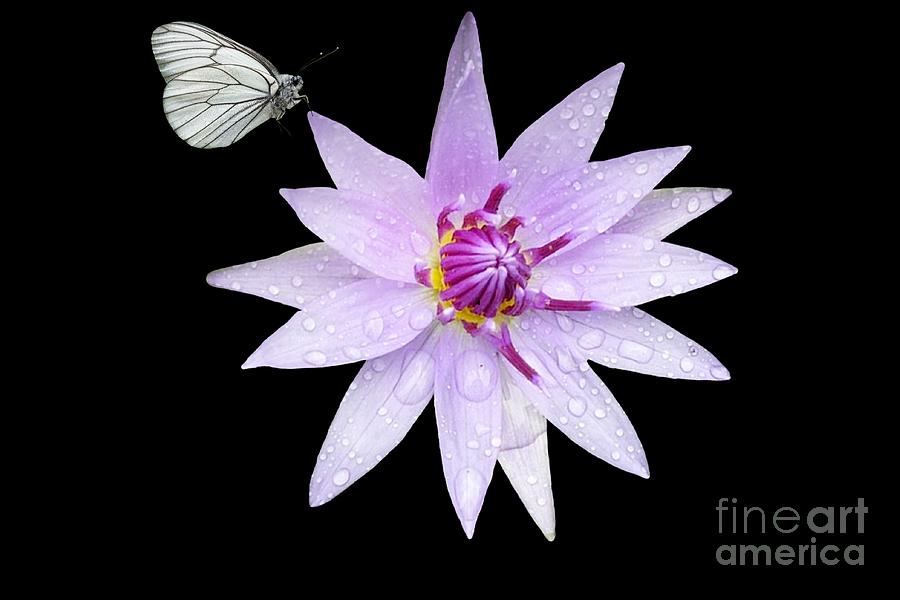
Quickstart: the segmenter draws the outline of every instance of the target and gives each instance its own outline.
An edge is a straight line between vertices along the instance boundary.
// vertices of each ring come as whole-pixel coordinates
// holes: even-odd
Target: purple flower
[[[310,505],[326,503],[377,464],[403,437],[434,395],[443,470],[452,502],[467,535],[471,536],[497,461],[543,533],[553,540],[555,524],[546,435],[547,419],[591,454],[643,478],[650,474],[641,444],[625,413],[586,361],[653,375],[684,379],[725,380],[730,374],[708,351],[635,306],[709,284],[737,272],[733,267],[702,253],[660,240],[727,197],[728,190],[698,188],[652,189],[687,154],[688,147],[663,148],[600,162],[588,162],[611,108],[623,66],[618,64],[584,84],[526,130],[499,159],[474,17],[465,15],[450,53],[424,180],[405,163],[374,148],[342,125],[312,112],[308,116],[319,150],[337,187],[281,190],[303,223],[325,241],[271,258],[210,273],[209,284],[262,296],[301,310],[252,354],[243,367],[310,368],[366,361],[341,403],[318,458],[310,486]]]

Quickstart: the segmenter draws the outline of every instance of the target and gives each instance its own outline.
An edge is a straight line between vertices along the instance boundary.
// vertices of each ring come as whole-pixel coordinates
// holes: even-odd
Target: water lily
[[[374,148],[344,126],[314,112],[308,115],[318,148],[336,187],[281,190],[303,224],[324,240],[275,257],[216,271],[207,278],[212,285],[258,295],[300,309],[250,356],[243,367],[314,368],[365,361],[341,403],[318,457],[308,495],[312,507],[331,500],[372,468],[398,444],[434,395],[441,459],[450,498],[467,536],[471,537],[497,461],[547,539],[556,536],[546,433],[548,420],[586,451],[628,472],[647,478],[649,473],[641,443],[620,405],[587,362],[664,377],[709,380],[727,380],[730,374],[708,351],[635,306],[707,285],[737,272],[732,266],[699,252],[660,240],[728,196],[727,189],[653,189],[685,156],[689,147],[656,149],[601,162],[588,162],[611,108],[623,67],[618,64],[585,83],[527,129],[499,159],[475,21],[468,13],[459,29],[449,57],[424,180],[407,164]]]

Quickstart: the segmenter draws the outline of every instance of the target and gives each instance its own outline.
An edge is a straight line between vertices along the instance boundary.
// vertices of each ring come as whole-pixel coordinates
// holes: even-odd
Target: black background
[[[808,20],[767,14],[656,12],[645,6],[618,12],[600,4],[546,6],[538,10],[472,3],[412,8],[357,8],[337,3],[267,6],[238,14],[210,6],[141,13],[126,54],[134,74],[131,132],[141,143],[127,152],[130,186],[115,208],[128,249],[127,278],[139,289],[123,307],[123,328],[137,319],[139,353],[122,373],[141,393],[122,397],[119,432],[127,448],[130,486],[124,493],[123,539],[154,549],[152,563],[159,574],[190,575],[197,585],[275,585],[304,590],[308,578],[344,587],[353,568],[370,567],[385,585],[399,582],[405,570],[430,563],[435,574],[482,573],[494,556],[518,566],[497,568],[492,577],[596,585],[606,578],[670,570],[686,574],[716,571],[715,548],[727,539],[717,535],[715,505],[721,496],[765,507],[869,503],[868,532],[877,527],[878,513],[872,487],[879,457],[866,423],[874,397],[848,383],[857,368],[851,312],[854,270],[835,264],[832,239],[848,209],[834,155],[841,145],[851,43],[812,35]],[[549,438],[557,519],[557,541],[547,543],[498,469],[472,539],[467,541],[453,511],[442,476],[433,411],[429,408],[387,460],[332,502],[312,510],[307,505],[307,484],[331,419],[358,366],[349,365],[320,371],[240,370],[245,358],[294,312],[289,307],[206,286],[204,276],[214,269],[266,257],[315,241],[276,192],[281,187],[331,186],[300,106],[282,119],[291,136],[267,122],[230,149],[203,151],[188,147],[168,128],[160,105],[163,84],[149,48],[153,28],[173,20],[194,20],[247,44],[289,73],[318,52],[340,44],[341,52],[304,73],[311,106],[423,173],[446,60],[459,21],[467,9],[474,10],[483,49],[485,73],[501,154],[522,130],[584,81],[622,60],[627,67],[594,160],[651,148],[689,144],[694,150],[662,185],[728,187],[733,196],[668,239],[704,251],[739,267],[738,275],[697,292],[654,302],[647,310],[705,346],[731,370],[731,382],[672,381],[596,367],[632,419],[647,452],[652,476],[644,481],[592,457],[551,428]],[[781,543],[777,535],[734,539],[738,543]]]

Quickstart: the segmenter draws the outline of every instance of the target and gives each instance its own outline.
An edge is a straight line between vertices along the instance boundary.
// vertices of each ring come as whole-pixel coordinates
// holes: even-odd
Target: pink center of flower
[[[423,266],[417,269],[416,278],[423,284],[438,289],[438,319],[445,324],[457,319],[472,336],[483,336],[518,370],[534,383],[540,386],[540,377],[514,349],[509,334],[508,319],[521,314],[526,308],[557,311],[586,311],[604,309],[619,310],[615,307],[594,301],[552,299],[542,292],[527,289],[533,267],[571,242],[579,232],[569,232],[542,246],[523,250],[520,243],[514,240],[517,231],[525,222],[519,217],[513,217],[502,223],[498,211],[500,202],[510,187],[507,183],[499,183],[491,192],[483,208],[466,214],[458,230],[448,217],[460,208],[460,201],[447,205],[438,216],[437,228],[441,245],[438,266],[432,269]]]

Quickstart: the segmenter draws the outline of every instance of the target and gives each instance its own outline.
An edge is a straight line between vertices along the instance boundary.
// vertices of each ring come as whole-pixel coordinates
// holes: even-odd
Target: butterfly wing
[[[151,42],[153,51],[161,72],[167,83],[163,96],[163,107],[168,121],[179,137],[194,147],[211,148],[228,146],[240,139],[255,127],[276,115],[271,100],[279,88],[279,74],[270,62],[250,49],[201,25],[182,21],[161,26],[154,31]]]

